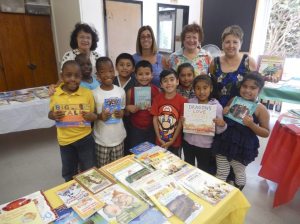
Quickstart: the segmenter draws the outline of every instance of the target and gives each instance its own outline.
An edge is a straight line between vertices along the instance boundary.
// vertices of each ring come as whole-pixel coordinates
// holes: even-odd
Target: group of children
[[[239,125],[229,119],[223,118],[223,114],[228,113],[228,107],[223,108],[215,97],[214,82],[210,75],[200,75],[195,77],[193,66],[187,63],[180,65],[177,72],[171,69],[162,71],[160,75],[160,89],[152,83],[152,65],[147,61],[142,60],[135,65],[132,55],[123,53],[118,56],[116,63],[117,77],[112,62],[108,57],[100,57],[96,62],[97,78],[93,76],[89,58],[81,54],[76,57],[75,61],[68,61],[63,65],[61,76],[63,83],[59,85],[51,98],[49,118],[58,121],[63,118],[64,112],[54,108],[59,104],[88,104],[89,111],[82,112],[83,118],[88,121],[93,122],[93,126],[67,128],[57,127],[57,133],[63,167],[62,175],[67,182],[80,170],[83,171],[94,166],[100,167],[122,157],[131,148],[142,142],[149,141],[169,150],[180,157],[182,148],[183,150],[185,161],[195,166],[196,158],[198,167],[204,171],[213,173],[211,161],[215,156],[217,163],[217,169],[216,176],[225,181],[229,173],[230,166],[232,166],[236,177],[235,185],[241,188],[245,185],[245,166],[255,159],[259,145],[256,135],[265,137],[269,135],[268,123],[269,119],[267,111],[260,103],[253,116],[247,116],[243,119],[244,125]],[[182,133],[184,103],[191,103],[217,105],[217,115],[214,120],[216,127],[216,137],[184,133]],[[262,78],[258,73],[252,72],[244,77],[241,83],[240,96],[248,101],[256,101],[259,93],[264,83]],[[151,107],[141,109],[134,104],[136,86],[151,88]],[[114,110],[105,107],[106,101],[113,102],[121,102],[119,108]],[[117,119],[118,122],[107,122],[112,118]]]

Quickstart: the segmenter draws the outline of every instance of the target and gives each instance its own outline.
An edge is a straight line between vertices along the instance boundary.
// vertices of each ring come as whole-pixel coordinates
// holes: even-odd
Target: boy
[[[153,123],[155,131],[156,137],[156,144],[162,147],[167,149],[176,155],[180,156],[181,139],[182,135],[182,125],[181,116],[183,116],[183,105],[188,101],[176,92],[177,87],[179,83],[177,74],[174,70],[170,69],[171,70],[163,70],[160,75],[160,82],[163,92],[154,98],[152,107],[151,108],[151,113],[153,116]]]
[[[50,102],[50,111],[48,115],[49,118],[60,123],[67,113],[78,114],[82,114],[85,121],[94,121],[97,117],[94,111],[94,99],[91,91],[79,86],[81,79],[81,71],[79,66],[75,60],[65,62],[63,66],[61,76],[63,83],[59,86],[51,97]],[[69,127],[59,127],[57,124],[57,135],[62,161],[62,175],[66,182],[72,180],[72,177],[78,173],[78,165],[80,165],[81,171],[87,170],[95,165],[95,143],[91,133],[91,126],[89,125]],[[87,111],[83,111],[84,107]],[[69,108],[75,108],[73,110]]]
[[[135,88],[133,87],[127,91],[127,97],[126,101],[127,103],[126,110],[129,114],[130,125],[129,127],[130,133],[128,133],[129,137],[129,144],[131,148],[137,145],[146,141],[153,143],[155,139],[155,135],[153,125],[153,117],[150,113],[150,107],[145,109],[139,108],[134,104],[135,94]],[[153,72],[151,63],[144,60],[140,60],[136,65],[135,70],[136,82],[136,86],[145,87],[151,87],[151,103],[155,97],[159,94],[159,89],[155,85],[151,84],[153,77]]]
[[[107,57],[100,57],[96,62],[97,75],[101,82],[100,86],[93,91],[98,117],[94,124],[94,134],[96,145],[96,155],[97,165],[99,168],[106,164],[107,164],[122,157],[124,152],[124,140],[126,136],[126,132],[123,123],[122,119],[124,114],[125,103],[125,91],[120,87],[113,85],[113,80],[115,76],[113,64],[111,60]]]
[[[118,74],[114,79],[113,84],[118,86],[124,89],[126,94],[128,89],[129,89],[134,86],[135,82],[134,71],[135,65],[133,57],[130,54],[126,53],[121,53],[116,59],[116,69],[118,73]]]

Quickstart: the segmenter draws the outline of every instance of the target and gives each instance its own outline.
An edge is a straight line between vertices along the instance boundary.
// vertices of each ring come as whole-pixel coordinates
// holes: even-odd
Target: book
[[[74,179],[80,184],[92,193],[94,194],[113,184],[115,182],[111,180],[103,174],[99,172],[96,168],[92,168],[75,176]]]
[[[153,207],[151,207],[139,216],[133,220],[128,223],[131,224],[169,224],[168,220],[166,218],[160,211]]]
[[[99,201],[96,199],[91,195],[90,195],[83,198],[77,203],[72,207],[77,214],[84,220],[85,220],[91,216],[104,206],[104,203]]]
[[[180,178],[179,183],[187,189],[196,195],[213,205],[215,205],[228,195],[234,188],[234,187],[220,180],[219,180],[212,176],[196,168],[195,168]]]
[[[19,93],[16,91],[15,90],[16,94],[17,95],[8,98],[8,101],[25,102],[31,101],[35,99],[35,96],[31,93],[30,92],[26,93]]]
[[[132,153],[136,155],[138,155],[154,147],[155,145],[151,143],[146,141],[147,142],[144,142],[128,150]]]
[[[184,222],[189,223],[193,221],[203,209],[203,206],[194,201],[186,195],[186,192],[177,184],[175,180],[170,177],[167,177],[160,181],[147,186],[144,189],[145,192],[153,202],[160,210],[168,218],[174,215]]]
[[[47,87],[36,87],[38,88],[33,88],[29,90],[36,96],[41,99],[49,98],[49,91]]]
[[[108,111],[112,114],[111,117],[107,120],[104,122],[107,124],[113,124],[118,123],[122,120],[120,118],[116,118],[114,114],[114,111],[120,111],[122,109],[121,106],[121,98],[113,97],[109,98],[104,99],[104,100],[103,110],[110,110]]]
[[[281,80],[283,72],[284,65],[284,61],[285,61],[284,57],[267,55],[260,55],[258,61],[258,71],[261,75],[265,77],[266,81],[271,81],[272,83],[272,77],[274,77],[278,80],[277,81]]]
[[[90,105],[88,104],[56,104],[54,107],[54,111],[63,111],[65,115],[60,121],[56,121],[56,126],[59,127],[66,127],[64,128],[71,127],[87,127],[91,126],[91,122],[87,121],[85,121],[83,117],[82,112],[90,112]]]
[[[15,209],[14,209],[2,214],[0,214],[0,224],[22,224],[26,223],[31,224],[43,224],[42,218],[40,216],[36,206],[35,205],[33,201],[30,201],[30,202],[26,204]]]
[[[167,150],[159,146],[155,146],[150,149],[146,151],[136,155],[135,158],[137,159],[147,166],[151,166],[150,165],[151,162],[164,156],[167,151]]]
[[[202,104],[184,103],[184,114],[183,131],[184,133],[188,133],[213,136],[215,135],[215,124],[212,120],[216,118],[216,111],[217,107],[216,105]]]
[[[101,201],[105,202],[105,206],[97,212],[102,216],[109,222],[113,222],[112,221],[123,224],[128,223],[132,220],[140,215],[148,209],[148,205],[127,191],[119,185],[115,184],[107,188],[100,192],[95,195]]]
[[[238,97],[236,96],[233,100],[231,104],[230,103],[230,108],[228,114],[224,115],[225,116],[243,125],[243,118],[247,115],[248,115],[252,116],[255,111],[257,107],[257,103],[243,99],[244,98]]]
[[[0,205],[0,214],[10,211],[30,202],[33,201],[38,210],[40,216],[45,224],[49,223],[55,220],[56,219],[56,215],[53,211],[48,202],[44,196],[41,191],[38,191],[20,198],[11,202],[4,204]]]
[[[87,191],[76,182],[68,186],[64,187],[56,192],[56,193],[58,196],[67,207],[71,207],[77,203],[82,199],[88,196],[89,194]]]
[[[149,86],[145,87],[134,87],[134,105],[138,107],[141,110],[145,110],[151,107],[151,87],[147,87]]]

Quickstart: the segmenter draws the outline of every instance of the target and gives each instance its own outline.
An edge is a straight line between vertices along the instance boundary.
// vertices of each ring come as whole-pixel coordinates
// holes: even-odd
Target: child
[[[213,149],[216,154],[217,168],[217,172],[216,177],[224,181],[225,182],[230,170],[230,166],[232,166],[235,177],[235,186],[242,190],[246,182],[246,176],[245,169],[247,165],[253,161],[258,156],[259,141],[257,135],[261,137],[268,137],[269,133],[269,115],[267,110],[264,105],[258,103],[256,110],[252,116],[246,115],[243,119],[243,125],[228,118],[224,118],[228,126],[227,130],[217,137],[213,145]],[[249,72],[242,80],[239,92],[241,97],[246,100],[256,102],[259,93],[264,85],[264,81],[261,75],[256,72]],[[226,114],[229,112],[229,106],[225,106],[223,113]]]
[[[99,82],[93,74],[92,76],[92,65],[89,57],[85,54],[81,53],[75,57],[75,61],[80,65],[82,75],[82,79],[80,85],[82,87],[92,90],[98,87],[99,87],[100,83]]]
[[[195,165],[195,157],[197,160],[197,164],[198,168],[206,172],[213,174],[213,167],[211,167],[210,161],[212,156],[212,152],[211,148],[213,140],[213,136],[201,135],[196,134],[184,133],[183,149],[185,161],[191,164],[191,165]],[[216,125],[216,133],[219,134],[226,130],[227,126],[223,119],[223,113],[222,115],[223,108],[215,98],[212,98],[213,94],[213,83],[211,78],[207,75],[200,75],[195,78],[193,84],[193,88],[196,96],[188,100],[188,103],[202,104],[215,105],[217,106],[217,113],[216,117],[214,121]]]
[[[95,165],[95,143],[91,133],[91,127],[57,127],[57,135],[62,161],[62,175],[66,182],[71,180],[73,176],[78,173],[78,165],[80,165],[82,171],[89,169]],[[57,88],[50,101],[50,111],[48,115],[49,118],[56,121],[60,121],[65,115],[65,111],[60,110],[56,111],[53,109],[58,108],[65,108],[76,105],[78,105],[78,108],[86,107],[90,108],[90,112],[80,112],[83,114],[83,118],[87,121],[94,121],[97,117],[94,111],[94,99],[91,91],[81,87],[80,88],[81,74],[80,68],[76,61],[73,60],[65,62],[63,66],[61,76],[64,83]]]
[[[97,166],[100,167],[122,157],[124,152],[124,140],[126,136],[126,132],[123,123],[122,119],[124,114],[125,103],[125,93],[123,89],[117,86],[113,85],[113,80],[115,76],[113,64],[111,60],[107,57],[100,57],[96,62],[97,75],[101,82],[101,85],[93,91],[98,117],[94,124],[94,134],[96,145],[96,154]],[[114,103],[120,104],[120,110],[115,110],[111,111],[103,106],[110,102],[112,107]],[[109,122],[114,118],[115,122]]]
[[[126,94],[127,90],[134,86],[135,82],[134,73],[133,75],[135,65],[133,57],[130,54],[126,53],[121,53],[116,59],[116,69],[118,73],[118,74],[115,78],[113,84],[118,86],[124,89]]]
[[[171,70],[163,70],[160,75],[160,83],[164,93],[161,93],[154,98],[152,107],[151,108],[151,113],[154,117],[153,118],[153,123],[155,131],[156,137],[156,144],[162,147],[167,149],[176,155],[181,157],[180,153],[182,129],[182,122],[181,117],[183,114],[183,105],[187,100],[176,92],[177,87],[179,83],[177,74],[174,70],[170,69]]]
[[[178,66],[177,72],[179,76],[179,84],[177,88],[177,93],[188,99],[195,97],[195,95],[193,87],[193,81],[195,77],[194,68],[190,63],[184,63]]]
[[[134,101],[135,97],[134,86],[127,91],[127,103],[126,110],[130,115],[130,123],[129,144],[131,148],[141,143],[146,141],[154,143],[155,139],[155,135],[153,125],[153,117],[150,113],[150,108],[141,109],[134,105]],[[146,87],[147,86],[151,87],[151,101],[153,101],[153,98],[159,94],[159,90],[156,86],[151,83],[153,76],[152,72],[153,72],[151,63],[144,60],[142,60],[137,63],[135,68],[136,78],[137,83],[136,86]]]

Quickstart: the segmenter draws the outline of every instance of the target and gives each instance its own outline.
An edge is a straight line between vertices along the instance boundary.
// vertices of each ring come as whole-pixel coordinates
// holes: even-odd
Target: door
[[[107,51],[108,55],[112,60],[115,64],[116,57],[121,53],[125,53],[134,54],[136,51],[136,39],[139,28],[142,26],[142,2],[115,1],[105,0],[105,11],[106,9],[105,23],[107,31],[106,33],[107,35]]]

